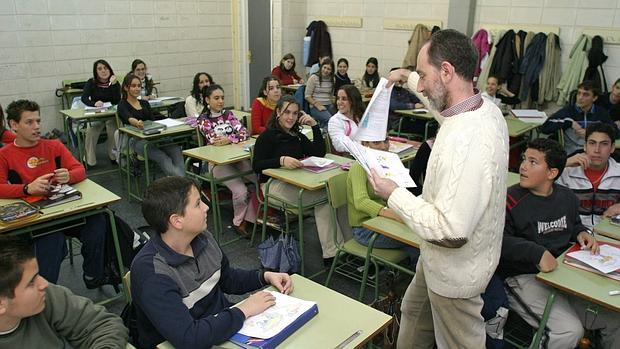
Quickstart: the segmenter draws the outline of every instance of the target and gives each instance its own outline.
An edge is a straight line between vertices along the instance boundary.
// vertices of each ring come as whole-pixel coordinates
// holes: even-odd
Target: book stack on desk
[[[33,217],[38,213],[38,208],[34,207],[26,202],[19,201],[0,206],[0,222],[3,224],[9,224],[13,222]]]
[[[564,259],[564,263],[574,267],[588,271],[620,281],[620,245],[612,243],[603,242],[599,242],[599,253],[594,255],[587,249],[582,249],[580,245],[576,244],[567,251]]]
[[[78,200],[82,198],[81,192],[70,186],[66,184],[61,184],[63,185],[58,185],[53,188],[48,196],[29,196],[23,199],[38,209],[42,209],[51,207],[73,201]]]
[[[251,349],[270,349],[274,348],[282,342],[311,319],[318,313],[318,307],[316,303],[299,299],[279,293],[280,292],[270,291],[276,299],[276,304],[262,313],[251,317],[245,320],[244,325],[241,330],[232,337],[230,341],[244,348]]]

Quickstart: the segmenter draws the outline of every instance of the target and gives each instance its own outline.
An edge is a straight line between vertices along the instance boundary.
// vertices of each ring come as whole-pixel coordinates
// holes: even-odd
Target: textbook
[[[578,268],[620,281],[620,245],[618,244],[603,242],[599,242],[600,252],[596,255],[592,255],[589,250],[582,250],[580,245],[578,243],[574,245],[567,251],[564,259],[564,263],[574,267]]]
[[[30,218],[38,213],[38,209],[35,207],[25,202],[20,201],[0,206],[0,220],[3,224],[7,224],[23,219]]]
[[[389,152],[399,154],[408,150],[415,147],[414,146],[413,144],[405,143],[390,140],[389,145]]]
[[[512,109],[511,114],[520,120],[529,123],[543,124],[545,120],[546,122],[547,117],[546,113],[535,109]]]
[[[78,200],[82,198],[82,193],[67,184],[63,184],[54,186],[50,193],[48,197],[42,196],[29,196],[23,199],[39,209],[47,208],[73,201]]]
[[[302,169],[315,173],[319,173],[339,167],[339,164],[335,163],[333,160],[314,156],[311,156],[300,161],[303,165]]]
[[[318,307],[316,303],[299,299],[274,291],[270,291],[276,299],[276,304],[262,313],[248,318],[239,332],[229,339],[230,341],[244,348],[251,349],[270,349],[275,348],[293,333],[315,316],[318,312]]]

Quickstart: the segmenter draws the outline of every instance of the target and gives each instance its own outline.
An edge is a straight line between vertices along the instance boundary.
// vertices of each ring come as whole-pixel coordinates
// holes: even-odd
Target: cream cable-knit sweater
[[[444,119],[431,152],[422,195],[416,198],[404,188],[397,188],[389,198],[388,205],[400,215],[408,226],[424,240],[421,246],[421,258],[428,287],[435,293],[452,298],[469,298],[482,293],[496,268],[500,254],[505,215],[506,180],[508,157],[508,128],[498,107],[485,99],[479,109]],[[439,245],[442,241],[466,239],[465,244],[458,248],[449,248]]]

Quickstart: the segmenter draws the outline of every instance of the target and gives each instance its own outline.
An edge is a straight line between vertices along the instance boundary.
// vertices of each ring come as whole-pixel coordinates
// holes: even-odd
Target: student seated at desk
[[[116,105],[119,103],[121,96],[120,86],[109,63],[101,58],[93,63],[93,78],[89,79],[84,87],[81,100],[85,105],[93,107],[101,107],[107,102]],[[94,166],[97,164],[96,153],[96,147],[100,134],[105,126],[107,135],[107,150],[109,158],[112,163],[116,163],[116,151],[114,141],[114,134],[117,129],[115,119],[111,118],[105,122],[101,121],[90,122],[85,137],[86,162],[90,166]]]
[[[224,91],[220,85],[214,84],[205,89],[204,95],[208,108],[197,120],[197,126],[208,145],[221,146],[233,143],[238,143],[247,140],[250,136],[246,129],[231,111],[224,110]],[[249,193],[243,178],[252,183],[256,180],[254,175],[249,175],[242,178],[240,177],[228,180],[223,183],[232,193],[233,207],[234,214],[233,219],[233,228],[242,236],[247,237],[251,235],[246,226],[246,222],[255,223],[256,219],[256,211],[251,206]],[[251,170],[250,160],[244,160],[231,164],[214,166],[209,163],[209,168],[215,178],[227,177]]]
[[[481,93],[482,97],[486,98],[494,103],[501,108],[505,105],[513,105],[521,103],[520,99],[513,93],[508,90],[505,83],[501,85],[499,83],[499,78],[493,75],[492,75],[487,78],[487,81],[485,91]]]
[[[154,83],[151,75],[147,73],[147,68],[146,64],[143,60],[139,59],[135,59],[131,65],[131,73],[140,79],[141,85],[140,95],[140,99],[147,100],[158,98],[155,92]]]
[[[580,202],[579,209],[582,223],[590,229],[601,221],[603,217],[608,217],[620,214],[620,165],[611,156],[615,148],[614,137],[615,133],[614,126],[608,124],[596,123],[586,128],[586,135],[585,152],[576,154],[567,159],[565,170],[556,182],[569,188],[575,193]]]
[[[192,117],[197,118],[203,111],[205,107],[204,102],[204,98],[202,94],[202,90],[207,87],[214,83],[213,79],[210,74],[204,72],[200,72],[194,75],[192,89],[189,96],[185,99],[185,111],[187,117]]]
[[[142,212],[146,221],[157,232],[135,257],[131,269],[131,292],[137,318],[139,348],[152,348],[167,339],[176,349],[191,348],[208,348],[227,340],[241,328],[246,318],[260,313],[276,303],[274,297],[265,291],[256,293],[234,308],[224,294],[242,294],[253,291],[270,284],[281,292],[288,294],[293,290],[292,279],[286,274],[233,268],[210,232],[206,231],[208,206],[201,200],[198,188],[192,180],[184,177],[167,177],[156,180],[146,190],[142,204]]]
[[[348,212],[349,222],[352,227],[353,237],[360,244],[367,246],[374,232],[362,226],[365,221],[378,216],[382,216],[402,222],[399,216],[391,209],[387,207],[386,201],[377,196],[374,191],[366,173],[362,166],[356,160],[350,168],[347,178],[347,186]],[[407,252],[410,258],[410,265],[414,270],[420,253],[418,249],[387,237],[380,235],[375,240],[374,247],[379,248],[402,249]],[[366,146],[373,149],[384,151],[388,151],[389,147],[389,142],[387,139],[383,141],[362,141],[362,145]]]
[[[272,70],[271,75],[277,77],[283,86],[294,84],[303,84],[304,80],[295,72],[295,58],[293,54],[287,53],[281,60],[279,66],[274,67]]]
[[[365,70],[362,78],[356,81],[356,85],[360,90],[363,94],[372,93],[377,86],[380,80],[380,77],[378,71],[378,60],[374,57],[370,57],[367,61],[365,66]]]
[[[423,108],[424,106],[416,96],[403,87],[403,83],[400,82],[395,83],[390,96],[388,128],[397,130],[400,120],[404,117],[395,113],[396,110],[409,110],[417,108]],[[403,121],[401,132],[409,132],[419,134],[424,134],[424,127],[426,123],[422,120],[412,120],[406,117]],[[392,71],[400,69],[396,67],[389,70]]]
[[[333,96],[334,76],[334,63],[330,58],[326,58],[321,61],[319,72],[316,73],[310,76],[307,82],[305,92],[305,98],[308,102],[310,106],[310,115],[320,123],[321,127],[325,127],[331,117],[335,112],[335,109],[332,100]]]
[[[584,81],[578,85],[578,91],[575,105],[568,105],[551,115],[542,125],[541,131],[546,134],[552,134],[558,131],[564,132],[564,148],[568,155],[570,156],[577,152],[582,150],[585,143],[585,131],[587,127],[593,123],[604,123],[613,125],[613,121],[610,118],[607,110],[594,104],[598,97],[599,90],[592,81]]]
[[[253,168],[258,176],[260,183],[265,183],[270,178],[262,174],[263,170],[274,168],[296,169],[302,167],[301,159],[311,156],[325,157],[325,145],[320,127],[314,119],[300,110],[300,106],[293,96],[285,95],[279,101],[270,120],[266,131],[261,134],[256,141],[254,148]],[[325,266],[330,266],[337,251],[330,227],[330,208],[328,202],[314,207],[314,214]],[[274,179],[269,188],[269,193],[275,195],[291,202],[297,202],[299,187]],[[326,190],[304,191],[303,198],[305,203],[313,202],[326,198]],[[312,126],[313,138],[311,142],[301,131],[302,125]],[[338,235],[342,238],[339,226]]]
[[[251,115],[252,135],[258,135],[265,131],[266,127],[275,107],[282,95],[280,82],[278,78],[274,76],[268,76],[263,79],[258,95],[253,102],[251,108]]]
[[[510,307],[532,326],[537,328],[548,297],[552,289],[534,278],[538,272],[552,272],[557,266],[556,258],[576,242],[596,254],[598,250],[597,241],[581,222],[578,210],[578,199],[569,189],[553,182],[562,174],[566,160],[566,154],[560,145],[554,140],[540,138],[529,143],[520,167],[520,183],[508,188],[506,204],[506,219],[502,249],[498,272],[505,279]],[[598,308],[598,314],[593,314],[587,310],[588,303],[576,297],[560,293],[556,297],[546,326],[544,340],[550,348],[574,348],[584,333],[583,327],[593,330],[600,329],[604,348],[620,348],[620,315],[602,308]]]
[[[4,145],[12,143],[15,139],[16,137],[14,133],[10,130],[6,128],[4,113],[1,104],[0,106],[0,147],[4,146]]]
[[[0,348],[66,348],[67,344],[74,348],[125,348],[128,335],[127,330],[119,317],[106,311],[103,306],[94,304],[91,300],[74,294],[64,287],[52,284],[39,274],[39,267],[30,242],[22,237],[2,236],[0,242]]]
[[[352,142],[352,138],[357,131],[359,123],[364,113],[365,108],[359,91],[354,85],[344,85],[337,91],[336,104],[339,111],[331,117],[328,124],[328,131],[333,150],[341,153],[346,152],[345,143]]]
[[[345,58],[341,58],[337,60],[336,70],[336,74],[334,75],[335,79],[334,86],[334,92],[336,96],[337,92],[342,86],[352,84],[352,83],[348,75],[349,61]]]
[[[7,119],[12,129],[16,130],[16,138],[14,142],[6,145],[0,149],[0,198],[20,198],[28,196],[43,196],[48,193],[52,184],[77,183],[86,179],[85,169],[72,155],[64,145],[56,140],[41,139],[40,134],[41,119],[39,105],[35,102],[27,100],[18,100],[11,102],[7,108]],[[85,224],[58,232],[35,238],[34,243],[36,254],[40,267],[39,273],[50,282],[57,283],[61,263],[67,253],[65,234],[79,237],[82,242],[84,281],[88,289],[92,289],[111,282],[104,274],[104,249],[107,230],[106,218],[102,213],[85,217]]]
[[[127,124],[143,130],[145,121],[151,121],[153,118],[149,103],[147,101],[138,99],[140,95],[141,85],[140,79],[136,76],[132,74],[128,74],[123,80],[122,93],[122,100],[119,104],[118,109],[118,115],[123,124]],[[148,153],[148,157],[158,164],[166,176],[183,176],[185,173],[181,146],[175,144],[167,145],[149,146],[147,149]],[[144,157],[144,146],[147,141],[130,137],[129,141],[129,145],[133,151]]]
[[[620,79],[617,79],[612,87],[612,90],[601,95],[595,102],[595,104],[609,110],[610,118],[615,122],[618,127],[620,127]]]

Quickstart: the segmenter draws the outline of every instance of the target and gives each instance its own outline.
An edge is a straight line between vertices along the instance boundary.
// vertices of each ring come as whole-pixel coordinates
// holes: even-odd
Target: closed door
[[[252,0],[248,2],[248,32],[249,58],[249,74],[250,100],[255,98],[263,78],[270,75],[272,67],[271,66],[271,0]]]

